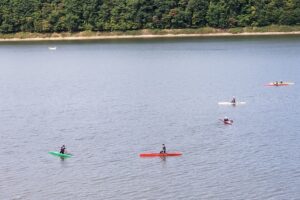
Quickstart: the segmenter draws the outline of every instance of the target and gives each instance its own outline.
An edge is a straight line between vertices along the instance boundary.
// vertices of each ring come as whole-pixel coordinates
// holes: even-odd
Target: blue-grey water
[[[50,199],[71,200],[80,199],[99,200],[165,200],[232,199],[283,200],[300,199],[300,37],[243,37],[239,38],[182,39],[86,42],[42,43],[2,43],[0,47],[0,200],[18,199],[33,200]],[[159,151],[163,142],[169,151],[179,151],[184,154],[180,157],[141,159],[138,153]],[[49,155],[47,151],[58,151],[62,144],[66,145],[68,151],[72,153],[73,157],[65,160]],[[234,107],[217,105],[218,101],[228,101],[235,95],[238,101],[246,101],[248,104]],[[296,84],[286,87],[266,87],[265,84],[276,80],[290,81]],[[226,115],[234,120],[233,126],[226,126],[218,120]],[[49,46],[57,46],[56,52],[48,50]]]

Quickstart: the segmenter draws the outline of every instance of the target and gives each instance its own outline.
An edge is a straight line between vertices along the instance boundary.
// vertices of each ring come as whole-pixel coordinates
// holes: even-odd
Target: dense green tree
[[[187,8],[187,12],[189,16],[190,24],[191,27],[201,27],[206,26],[207,22],[206,17],[208,9],[209,1],[205,0],[189,0],[188,3]]]
[[[290,1],[286,1],[283,7],[283,10],[279,18],[279,22],[280,24],[289,25],[298,24],[300,21],[300,0],[288,0]]]
[[[229,20],[229,9],[228,4],[226,4],[225,0],[222,0],[218,1],[211,1],[208,8],[207,17],[207,21],[209,26],[214,27],[224,28],[228,27],[229,23],[228,18]]]

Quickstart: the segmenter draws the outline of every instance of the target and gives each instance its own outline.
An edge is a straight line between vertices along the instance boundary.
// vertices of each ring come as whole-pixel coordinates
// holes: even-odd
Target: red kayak
[[[283,83],[281,84],[268,84],[265,86],[277,86],[275,87],[284,86],[289,86],[291,84]]]
[[[179,152],[169,152],[167,153],[142,153],[141,152],[140,157],[159,157],[174,156],[180,156],[183,154]]]
[[[276,86],[274,87],[285,86],[294,85],[294,83],[290,82],[284,82],[280,83],[282,82],[275,83],[277,82],[274,82],[266,84],[266,86]]]
[[[219,120],[221,121],[226,125],[232,125],[233,124],[233,120],[223,121],[225,120],[221,119]]]

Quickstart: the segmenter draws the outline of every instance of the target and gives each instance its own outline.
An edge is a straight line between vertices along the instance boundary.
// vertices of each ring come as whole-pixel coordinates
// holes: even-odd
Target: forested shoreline
[[[50,33],[91,31],[98,32],[122,31],[148,29],[188,29],[208,27],[223,29],[245,27],[260,27],[272,25],[287,25],[291,26],[300,24],[300,0],[198,0],[0,0],[0,34],[8,34],[21,32],[42,33]]]

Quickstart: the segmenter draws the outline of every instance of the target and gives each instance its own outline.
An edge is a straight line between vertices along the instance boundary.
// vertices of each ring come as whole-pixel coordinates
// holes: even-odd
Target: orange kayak
[[[285,86],[294,85],[294,83],[290,82],[281,82],[283,83],[278,82],[278,83],[275,82],[273,83],[274,82],[266,84],[266,86],[275,86],[276,87],[281,86]]]
[[[142,153],[141,152],[140,157],[159,157],[174,156],[180,156],[183,154],[179,152],[169,152],[167,153]]]
[[[291,84],[284,83],[280,84],[276,84],[270,83],[272,84],[268,84],[265,86],[289,86]]]

